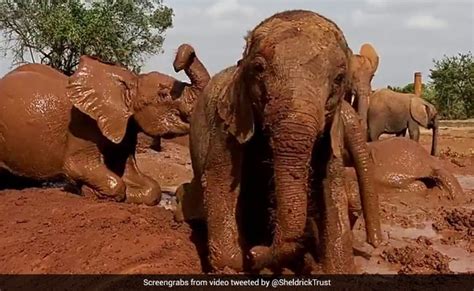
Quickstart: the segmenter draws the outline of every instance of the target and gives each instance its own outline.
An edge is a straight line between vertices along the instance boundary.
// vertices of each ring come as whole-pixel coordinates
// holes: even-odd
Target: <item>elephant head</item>
[[[159,73],[154,73],[138,75],[121,66],[102,62],[92,57],[82,56],[77,70],[69,79],[67,94],[73,105],[82,112],[96,121],[99,129],[106,138],[115,143],[120,143],[125,135],[129,119],[133,118],[141,129],[150,136],[163,136],[171,133],[178,134],[188,134],[190,125],[181,117],[178,100],[173,100],[167,91],[160,85],[167,81],[171,82],[169,77]]]
[[[360,116],[362,121],[364,131],[367,131],[367,122],[368,100],[372,91],[371,82],[379,64],[379,57],[373,46],[367,43],[361,46],[359,54],[354,54],[351,59],[350,70],[353,90],[350,96],[354,95],[355,99],[353,104]]]
[[[313,147],[324,136],[329,136],[330,150],[334,156],[340,156],[342,139],[340,113],[341,101],[350,89],[349,62],[350,52],[343,34],[336,24],[315,13],[307,11],[286,11],[275,15],[259,24],[249,36],[244,54],[232,76],[232,80],[219,99],[217,110],[218,115],[223,121],[225,128],[241,145],[253,137],[256,127],[261,127],[269,136],[273,156],[276,203],[275,228],[272,246],[265,249],[259,248],[250,250],[255,261],[266,261],[271,257],[275,261],[281,261],[294,255],[300,248],[299,242],[304,233],[307,217],[308,193],[310,193],[309,176]]]
[[[430,129],[432,129],[433,133],[432,138],[432,144],[431,155],[436,156],[437,154],[437,140],[439,123],[438,118],[438,113],[436,107],[430,103],[423,99],[419,97],[413,96],[410,100],[410,113],[413,119],[421,126]]]

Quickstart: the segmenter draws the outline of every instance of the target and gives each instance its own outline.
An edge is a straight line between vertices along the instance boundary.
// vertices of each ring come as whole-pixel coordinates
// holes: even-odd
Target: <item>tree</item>
[[[434,64],[434,68],[430,70],[431,72],[430,76],[436,94],[434,102],[439,108],[442,115],[447,118],[469,118],[474,117],[474,61],[472,52],[464,53],[460,53],[456,56],[445,56],[440,60],[433,60]]]
[[[14,65],[29,62],[48,64],[70,76],[74,71],[81,55],[85,54],[97,57],[107,62],[120,63],[134,70],[139,71],[147,55],[161,53],[164,39],[163,35],[166,30],[172,26],[173,10],[162,4],[162,0],[139,0],[135,1],[123,0],[87,1],[74,0],[62,1],[53,0],[41,1],[0,0],[0,28],[6,41],[1,44],[0,49],[4,54],[12,53]]]

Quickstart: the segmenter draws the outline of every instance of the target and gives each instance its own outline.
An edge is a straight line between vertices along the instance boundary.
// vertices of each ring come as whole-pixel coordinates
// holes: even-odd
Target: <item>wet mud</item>
[[[148,148],[152,141],[141,136],[137,160],[142,170],[159,181],[165,193],[159,207],[142,206],[99,200],[94,197],[84,197],[64,191],[61,184],[31,185],[37,188],[6,189],[0,192],[0,273],[18,274],[59,273],[112,273],[197,274],[207,272],[205,239],[206,233],[202,225],[177,224],[173,220],[171,210],[175,202],[172,193],[177,185],[190,180],[192,176],[186,137],[172,140],[161,140],[162,152],[157,152]],[[474,166],[474,133],[457,131],[452,134],[446,131],[442,132],[439,142],[441,156],[440,163],[457,177],[465,192],[464,196],[449,200],[436,188],[416,193],[379,193],[384,243],[375,249],[363,243],[366,233],[360,220],[354,228],[356,263],[359,273],[409,274],[474,273]],[[426,149],[430,150],[430,135],[423,135],[421,141]]]

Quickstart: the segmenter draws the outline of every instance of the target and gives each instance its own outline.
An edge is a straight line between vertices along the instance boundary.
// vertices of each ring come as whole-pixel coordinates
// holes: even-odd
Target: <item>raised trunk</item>
[[[437,150],[437,146],[438,132],[439,124],[438,117],[435,117],[432,129],[433,132],[432,137],[432,142],[431,155],[436,156],[438,155]]]
[[[205,67],[202,63],[198,58],[197,56],[194,56],[192,61],[189,67],[185,68],[185,72],[186,74],[189,78],[191,82],[192,88],[201,92],[208,83],[210,79],[210,75]]]
[[[302,239],[304,235],[307,218],[308,196],[310,191],[309,180],[309,170],[312,148],[320,126],[323,114],[319,114],[321,119],[316,119],[316,110],[311,111],[312,101],[303,102],[304,106],[298,108],[306,107],[305,112],[292,111],[287,119],[280,122],[272,128],[271,146],[273,150],[276,207],[275,212],[275,227],[272,245],[268,247],[261,246],[252,248],[251,253],[253,257],[254,268],[259,269],[273,264],[278,265],[285,264],[294,258],[303,253]]]
[[[366,226],[367,242],[376,247],[381,243],[381,230],[379,212],[379,200],[373,184],[373,169],[369,160],[369,151],[359,122],[356,114],[351,106],[343,101],[341,113],[344,125],[344,131],[345,141],[353,160],[358,180],[362,209]]]
[[[182,103],[182,107],[181,111],[189,118],[191,114],[197,98],[204,88],[208,83],[210,79],[210,75],[205,67],[198,58],[197,56],[194,56],[189,66],[184,69],[186,74],[191,81],[191,85],[185,86],[181,97]]]

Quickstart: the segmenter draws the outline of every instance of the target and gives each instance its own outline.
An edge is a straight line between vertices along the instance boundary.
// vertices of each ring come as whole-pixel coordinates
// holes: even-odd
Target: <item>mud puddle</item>
[[[458,180],[462,188],[466,191],[470,190],[474,190],[474,176],[470,175],[454,175]]]
[[[356,263],[362,272],[384,274],[396,274],[404,270],[399,268],[401,267],[387,261],[386,254],[394,251],[403,252],[411,251],[421,253],[413,262],[417,264],[419,260],[431,257],[445,257],[448,262],[449,271],[456,273],[467,273],[474,272],[474,253],[471,253],[461,247],[454,245],[447,245],[442,243],[443,235],[436,232],[432,225],[434,221],[427,221],[422,224],[423,227],[404,227],[393,225],[383,224],[382,227],[386,241],[384,245],[374,250],[369,260],[359,257],[356,258]]]

